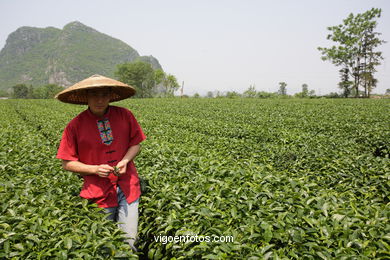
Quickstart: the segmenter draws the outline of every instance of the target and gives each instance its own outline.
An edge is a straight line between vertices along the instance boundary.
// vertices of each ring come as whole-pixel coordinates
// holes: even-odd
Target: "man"
[[[134,244],[138,227],[138,207],[140,192],[140,184],[137,171],[133,161],[140,149],[140,144],[146,137],[132,113],[127,109],[109,105],[110,102],[125,99],[135,94],[134,88],[118,81],[98,75],[94,75],[72,86],[57,94],[56,98],[63,102],[75,104],[88,104],[88,109],[82,112],[68,123],[63,133],[56,158],[62,159],[62,165],[65,170],[71,171],[79,174],[83,177],[84,181],[80,196],[96,203],[108,213],[110,219],[120,222],[119,226],[127,235],[130,246],[135,250]]]

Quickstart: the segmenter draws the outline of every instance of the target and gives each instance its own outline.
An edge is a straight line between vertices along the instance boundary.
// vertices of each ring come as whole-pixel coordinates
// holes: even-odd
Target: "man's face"
[[[87,95],[88,105],[92,113],[98,116],[100,116],[104,115],[109,104],[111,94],[109,89],[105,88],[101,88],[103,89],[97,89],[87,90]]]

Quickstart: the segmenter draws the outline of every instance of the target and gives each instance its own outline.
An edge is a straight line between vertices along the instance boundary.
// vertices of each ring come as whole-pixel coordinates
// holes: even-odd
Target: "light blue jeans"
[[[139,199],[129,204],[127,202],[124,194],[118,184],[117,189],[118,203],[118,207],[104,208],[105,212],[109,214],[107,218],[108,219],[118,222],[118,227],[126,233],[127,241],[130,245],[132,249],[136,251],[134,244],[137,238],[138,222],[138,218],[139,216],[138,211]]]

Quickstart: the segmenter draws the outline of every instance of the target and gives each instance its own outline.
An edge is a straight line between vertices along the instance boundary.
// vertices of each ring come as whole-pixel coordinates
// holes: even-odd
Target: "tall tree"
[[[29,88],[28,86],[27,98],[29,99],[33,99],[34,97],[34,89],[32,85],[30,84]]]
[[[302,97],[307,97],[309,92],[308,87],[309,86],[305,83],[303,84],[302,85]]]
[[[54,98],[55,95],[61,91],[65,89],[64,88],[55,84],[49,84],[42,87],[44,88],[46,93],[46,97],[44,98],[51,99],[49,98]]]
[[[19,84],[14,86],[13,87],[13,97],[18,99],[22,98],[24,99],[28,97],[28,87],[24,84]]]
[[[302,92],[299,92],[294,95],[295,97],[302,98],[307,98],[309,95],[309,91],[308,86],[305,82],[303,85],[302,83]]]
[[[174,91],[178,90],[180,86],[177,81],[177,80],[175,76],[170,74],[166,74],[166,75],[163,81],[163,84],[166,88],[166,96],[171,97],[174,95]]]
[[[245,92],[244,90],[243,96],[245,97],[252,98],[256,97],[256,92],[257,94],[255,87],[255,85],[250,85],[248,89]]]
[[[151,64],[145,62],[138,61],[131,63],[127,63],[118,65],[115,74],[119,80],[136,88],[136,96],[141,98],[152,97],[153,94],[152,91],[155,85],[155,78],[154,71]]]
[[[154,80],[156,85],[158,85],[162,83],[166,76],[165,72],[161,69],[158,69],[154,71]]]
[[[350,95],[351,91],[351,87],[353,84],[353,82],[349,80],[350,76],[349,71],[349,69],[346,65],[345,67],[339,70],[340,74],[341,80],[338,84],[338,85],[343,91],[343,96],[346,98]]]
[[[287,95],[287,90],[286,86],[287,88],[287,83],[283,82],[279,82],[279,87],[278,94],[283,96]]]
[[[364,13],[355,15],[351,13],[347,18],[343,20],[343,24],[337,26],[327,27],[330,32],[326,38],[335,42],[339,45],[328,48],[319,47],[318,49],[321,51],[323,60],[330,60],[334,65],[343,67],[340,71],[341,81],[338,86],[344,90],[344,96],[349,95],[352,87],[357,98],[359,94],[359,86],[364,87],[364,95],[368,98],[372,89],[376,86],[377,80],[374,78],[375,68],[383,58],[381,51],[375,51],[375,48],[386,42],[378,38],[380,33],[374,31],[377,25],[376,19],[381,17],[381,9],[373,8]],[[353,81],[349,81],[349,77],[353,77]]]

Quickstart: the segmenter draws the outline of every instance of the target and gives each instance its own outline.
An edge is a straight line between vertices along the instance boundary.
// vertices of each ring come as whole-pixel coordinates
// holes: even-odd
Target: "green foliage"
[[[118,105],[130,108],[138,119],[148,137],[142,145],[142,150],[136,159],[137,168],[143,179],[144,191],[140,201],[139,240],[137,256],[142,259],[354,259],[389,259],[390,227],[390,159],[389,100],[335,99],[226,99],[135,99],[118,102]],[[120,232],[114,224],[105,220],[96,208],[76,196],[81,187],[81,182],[75,175],[60,170],[60,163],[54,158],[64,125],[84,108],[60,103],[53,100],[4,100],[0,102],[2,116],[0,136],[0,202],[0,258],[84,258],[103,259],[121,255],[131,256]],[[154,236],[185,234],[233,236],[235,241],[227,243],[215,242],[171,243],[163,244],[155,241]]]
[[[332,92],[330,93],[329,94],[324,96],[324,97],[329,98],[339,98],[342,96],[340,95],[336,92]]]
[[[28,87],[24,84],[20,84],[13,86],[13,97],[16,98],[20,99],[21,98],[27,98],[28,96]]]
[[[10,95],[7,91],[3,90],[0,89],[0,97],[9,97]]]
[[[158,90],[157,93],[153,96],[162,97],[174,97],[174,92],[179,89],[180,85],[179,85],[175,76],[171,74],[166,74],[163,70],[159,69],[154,71],[154,78],[155,88],[156,86],[161,84],[164,89],[164,90],[160,92]]]
[[[118,65],[115,74],[118,79],[123,82],[132,86],[136,88],[136,97],[144,98],[153,96],[153,89],[156,85],[156,80],[162,80],[161,70],[158,70],[156,75],[151,65],[147,63],[141,61],[137,61],[132,63],[127,63]]]
[[[161,69],[158,69],[154,71],[154,80],[156,85],[157,85],[161,84],[164,80],[166,76],[165,72]]]
[[[343,20],[343,24],[337,26],[327,27],[331,33],[326,38],[333,41],[338,44],[329,48],[318,47],[321,52],[323,60],[330,60],[334,65],[343,67],[340,71],[341,79],[339,85],[344,91],[344,96],[348,96],[353,87],[356,97],[358,97],[360,86],[364,88],[364,96],[368,98],[372,90],[376,85],[377,81],[374,77],[375,69],[383,58],[381,52],[374,50],[386,41],[379,39],[380,33],[373,31],[376,27],[377,23],[376,19],[381,17],[381,9],[373,8],[363,13],[355,15],[351,13],[347,18]],[[354,80],[350,82],[349,77],[352,77]]]
[[[32,98],[43,99],[47,99],[54,98],[55,95],[64,89],[63,87],[53,84],[49,84],[41,87],[39,87],[33,90],[33,94]]]
[[[31,84],[28,88],[25,84],[20,84],[13,87],[13,89],[14,93],[13,98],[22,99],[49,99],[53,98],[56,94],[64,89],[63,87],[54,84],[50,84],[36,88],[34,88]]]
[[[283,82],[279,82],[279,87],[278,94],[282,96],[286,96],[287,94],[287,83]]]
[[[180,86],[177,81],[176,77],[174,75],[170,74],[166,74],[165,78],[163,81],[163,85],[165,86],[166,90],[166,96],[171,97],[175,96],[174,95],[174,91],[178,90]]]
[[[302,92],[297,92],[299,93],[294,94],[294,97],[301,98],[315,97],[315,91],[313,90],[309,90],[308,86],[307,84],[303,84],[302,87]]]
[[[258,93],[257,91],[256,97],[261,98],[275,98],[279,95],[277,93],[273,93],[264,91],[259,91]]]
[[[250,86],[245,92],[244,90],[243,97],[252,98],[256,97],[256,93],[257,93],[254,85],[250,85]]]
[[[229,91],[226,93],[226,97],[229,98],[237,98],[241,96],[241,94],[235,91]]]
[[[208,99],[209,98],[213,98],[214,96],[213,92],[212,91],[208,91],[207,94]]]

